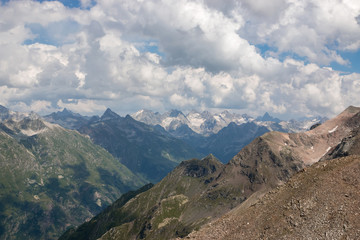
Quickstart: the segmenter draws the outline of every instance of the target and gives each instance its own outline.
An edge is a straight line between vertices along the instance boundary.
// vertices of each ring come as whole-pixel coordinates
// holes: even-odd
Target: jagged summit
[[[8,112],[10,110],[2,105],[0,105],[0,113],[4,112]]]
[[[73,113],[66,108],[64,108],[62,112],[64,114],[70,114]]]
[[[259,117],[255,119],[258,121],[269,121],[279,123],[283,120],[281,120],[279,119],[271,116],[267,111],[262,117]]]
[[[62,111],[58,111],[58,112],[52,114],[54,117],[55,115],[59,118],[60,117],[81,117],[83,116],[78,113],[75,113],[72,111],[66,108],[65,107]]]
[[[65,108],[61,111],[55,112],[47,116],[51,116],[55,118],[56,118],[60,119],[58,118],[70,117],[77,116],[81,116],[80,114],[72,112],[73,111],[66,109],[68,108]]]
[[[103,120],[107,120],[119,118],[121,117],[116,113],[114,112],[109,108],[107,108],[103,115],[102,115],[100,119]]]
[[[9,109],[8,109],[5,107],[1,105],[0,106],[0,121],[4,120],[10,117],[10,113]]]
[[[185,116],[181,111],[174,109],[170,111],[169,116],[172,117],[176,117],[181,116],[185,117]]]

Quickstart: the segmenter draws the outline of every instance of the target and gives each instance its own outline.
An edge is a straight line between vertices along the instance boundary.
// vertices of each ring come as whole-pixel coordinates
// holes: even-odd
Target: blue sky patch
[[[140,52],[149,52],[154,53],[162,57],[165,57],[165,54],[159,50],[158,42],[156,41],[152,41],[148,40],[138,43],[134,43],[137,48]]]
[[[54,22],[49,24],[45,27],[42,25],[37,23],[27,24],[26,27],[30,29],[32,33],[36,36],[34,39],[29,39],[24,42],[25,45],[27,45],[35,43],[39,43],[51,45],[58,46],[68,43],[74,42],[74,35],[78,32],[80,27],[77,22],[68,20],[69,21]]]
[[[79,0],[58,0],[56,1],[60,2],[65,6],[69,8],[81,8],[81,1]],[[6,4],[8,2],[13,1],[11,0],[0,0],[0,1],[2,4]],[[57,0],[35,0],[39,2],[51,1],[55,1]],[[96,4],[95,0],[91,0],[91,5],[90,7],[95,5]]]
[[[345,73],[351,73],[353,72],[360,73],[360,50],[359,50],[355,52],[346,51],[348,52],[338,52],[343,58],[344,59],[349,61],[349,64],[347,65],[342,65],[335,62],[332,62],[330,65],[334,70],[341,71]]]
[[[306,64],[310,63],[309,62],[306,57],[303,57],[293,52],[288,52],[290,51],[279,53],[277,48],[276,47],[272,47],[266,44],[258,44],[254,46],[261,52],[259,52],[263,58],[270,57],[274,57],[278,59],[279,61],[283,62],[285,59],[290,58],[294,59],[295,60],[304,62]],[[271,54],[272,52],[273,54],[273,55]]]
[[[71,8],[80,8],[81,6],[81,1],[77,0],[61,0],[57,1],[60,2],[65,6]],[[44,0],[38,0],[38,2],[44,2]],[[55,1],[53,0],[47,0],[50,1]]]

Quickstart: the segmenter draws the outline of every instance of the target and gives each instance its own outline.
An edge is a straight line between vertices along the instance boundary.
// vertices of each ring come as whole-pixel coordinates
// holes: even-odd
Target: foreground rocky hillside
[[[350,107],[337,117],[305,133],[292,133],[270,132],[256,139],[244,148],[226,165],[222,164],[211,155],[201,160],[195,160],[186,161],[181,164],[159,183],[149,190],[137,196],[118,208],[113,208],[113,214],[119,214],[121,221],[113,224],[109,224],[107,229],[97,233],[96,237],[103,239],[166,239],[187,236],[190,232],[215,219],[243,203],[247,200],[287,182],[291,177],[305,167],[317,162],[340,143],[345,138],[350,136],[360,121],[360,108]],[[87,227],[83,225],[63,236],[63,239],[74,239],[75,234]],[[97,223],[100,219],[94,219],[89,222]],[[92,239],[86,236],[82,239]]]
[[[104,149],[92,143],[90,139],[72,130],[67,130],[59,126],[44,121],[35,114],[23,114],[15,113],[3,108],[2,112],[8,113],[0,123],[0,239],[55,239],[71,225],[77,225],[92,217],[129,190],[137,188],[145,184],[145,180],[139,178]]]
[[[319,162],[296,175],[283,185],[261,197],[254,195],[241,205],[224,216],[190,235],[188,239],[210,240],[227,239],[360,239],[360,155],[351,156]]]

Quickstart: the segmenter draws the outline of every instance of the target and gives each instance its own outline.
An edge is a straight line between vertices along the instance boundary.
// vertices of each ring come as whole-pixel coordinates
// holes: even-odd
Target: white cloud
[[[174,93],[174,94],[170,96],[170,101],[173,105],[182,108],[191,106],[189,107],[191,107],[195,106],[197,102],[195,98],[191,97],[192,98],[185,97],[187,96],[182,96],[176,93]]]
[[[334,61],[344,65],[352,63],[340,56],[340,50],[359,51],[360,26],[357,19],[360,14],[360,4],[356,1],[311,1],[277,0],[267,4],[262,1],[230,0],[226,2],[216,1],[187,0],[173,1],[166,0],[140,1],[129,0],[117,1],[99,1],[92,7],[93,1],[83,0],[81,9],[69,9],[57,1],[41,2],[21,0],[0,6],[0,103],[8,106],[39,111],[44,111],[66,107],[80,113],[99,113],[109,106],[118,112],[133,112],[141,108],[148,108],[160,111],[175,108],[186,110],[194,108],[242,109],[246,111],[271,112],[286,116],[292,116],[313,114],[332,115],[337,113],[348,105],[359,105],[359,75],[354,73],[345,75],[330,68],[329,63]],[[48,32],[57,37],[43,42]],[[266,44],[271,48],[266,51],[256,44]],[[41,25],[35,32],[32,24]],[[57,32],[55,25],[63,28]],[[301,56],[301,61],[293,58]]]
[[[360,28],[356,18],[360,13],[360,5],[358,1],[339,1],[335,0],[325,1],[317,1],[313,0],[301,1],[286,0],[288,1],[277,1],[278,6],[275,10],[278,17],[273,18],[269,18],[264,21],[266,14],[258,15],[257,12],[264,12],[264,4],[260,4],[259,1],[251,1],[251,4],[243,4],[244,9],[239,12],[249,20],[247,25],[242,30],[242,34],[250,36],[249,40],[255,43],[265,43],[277,48],[280,53],[284,53],[291,52],[306,58],[315,63],[326,65],[333,61],[343,64],[348,63],[335,51],[339,50],[358,49],[354,42],[358,41],[360,34]],[[269,8],[269,12],[274,12],[274,9]]]

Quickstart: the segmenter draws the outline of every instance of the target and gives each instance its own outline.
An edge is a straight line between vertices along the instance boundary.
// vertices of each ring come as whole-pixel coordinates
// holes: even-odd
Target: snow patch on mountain
[[[308,118],[304,118],[300,120],[295,120],[283,121],[277,118],[275,118],[266,113],[262,117],[254,118],[246,114],[240,114],[232,113],[228,111],[224,111],[220,113],[211,113],[207,111],[199,112],[194,110],[186,114],[185,114],[178,110],[172,110],[163,114],[157,112],[155,113],[149,110],[141,110],[131,115],[135,120],[143,122],[150,125],[159,125],[168,131],[174,131],[185,124],[193,131],[204,136],[207,136],[218,133],[222,129],[232,123],[239,125],[250,122],[253,122],[259,126],[263,126],[267,128],[271,131],[295,132],[301,132],[309,130],[311,126],[317,123],[321,123],[327,120],[327,118],[318,117]]]
[[[328,131],[328,133],[332,133],[336,131],[338,127],[338,124],[336,127]]]

